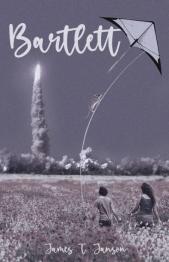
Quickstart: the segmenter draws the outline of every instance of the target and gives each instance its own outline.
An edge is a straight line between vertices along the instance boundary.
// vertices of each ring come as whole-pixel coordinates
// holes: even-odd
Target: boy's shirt
[[[99,210],[100,216],[100,220],[104,221],[111,220],[112,216],[112,202],[110,198],[106,196],[99,196],[97,200],[95,202],[94,206]]]

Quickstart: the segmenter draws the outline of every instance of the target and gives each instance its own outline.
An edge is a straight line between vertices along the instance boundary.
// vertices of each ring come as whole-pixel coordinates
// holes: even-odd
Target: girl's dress
[[[153,217],[153,208],[154,206],[151,199],[148,196],[143,194],[140,201],[139,206],[139,210],[137,214],[136,215],[136,220],[140,227],[145,226],[151,226],[149,227],[153,226],[154,222]]]

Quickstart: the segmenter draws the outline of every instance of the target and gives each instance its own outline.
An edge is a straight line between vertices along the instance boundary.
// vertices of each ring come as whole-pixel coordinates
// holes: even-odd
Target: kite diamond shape
[[[103,18],[114,24],[122,30],[126,35],[129,41],[130,45],[130,47],[136,47],[141,49],[145,51],[154,62],[158,68],[161,74],[161,64],[159,50],[156,33],[155,24],[154,22],[150,21],[142,21],[127,19],[105,17],[104,17]]]

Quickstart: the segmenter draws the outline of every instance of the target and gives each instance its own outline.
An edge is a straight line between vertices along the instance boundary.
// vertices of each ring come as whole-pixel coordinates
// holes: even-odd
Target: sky
[[[100,24],[109,29],[110,24],[100,17],[116,17],[140,20],[155,21],[162,68],[162,76],[152,60],[145,54],[121,77],[99,108],[89,130],[85,146],[92,146],[93,154],[99,159],[109,158],[120,159],[127,156],[132,157],[146,156],[168,158],[169,154],[169,28],[169,0],[145,0],[68,0],[0,0],[0,7],[0,118],[0,149],[6,148],[14,153],[29,153],[32,141],[30,124],[31,120],[30,116],[34,70],[36,64],[40,63],[42,67],[42,82],[47,122],[49,131],[51,150],[51,155],[58,159],[64,154],[77,158],[81,149],[81,145],[87,122],[86,116],[90,99],[95,94],[104,92],[107,87],[124,67],[128,63],[141,51],[134,47],[125,59],[112,73],[108,74],[107,70],[130,45],[123,32],[119,32],[118,39],[122,42],[117,58],[112,58],[107,50],[103,52],[86,52],[82,55],[75,54],[69,58],[64,52],[58,54],[53,48],[47,54],[43,54],[37,50],[32,49],[28,55],[19,59],[14,56],[14,52],[10,49],[9,38],[9,24],[16,26],[20,23],[27,23],[27,35],[31,40],[36,36],[47,38],[49,33],[62,29],[67,24],[73,28],[84,22],[88,34],[97,29]]]

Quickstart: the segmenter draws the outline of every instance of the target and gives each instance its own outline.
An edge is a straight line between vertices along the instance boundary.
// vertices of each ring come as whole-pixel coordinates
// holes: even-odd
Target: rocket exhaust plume
[[[37,64],[35,68],[34,78],[33,89],[32,99],[31,116],[32,136],[32,144],[31,148],[32,152],[36,157],[41,158],[45,157],[49,155],[49,143],[48,130],[46,122],[45,113],[45,107],[43,101],[43,96],[41,80],[41,69],[40,64]]]
[[[41,73],[41,69],[40,64],[37,64],[35,70],[35,72],[34,83],[40,81]]]

